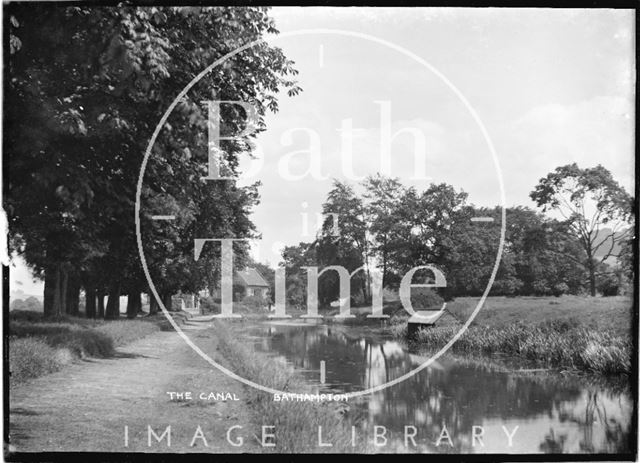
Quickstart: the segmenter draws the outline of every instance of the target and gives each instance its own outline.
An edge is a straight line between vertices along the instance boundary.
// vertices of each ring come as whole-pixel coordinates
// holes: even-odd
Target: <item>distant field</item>
[[[534,324],[549,320],[574,318],[580,320],[584,326],[600,330],[610,330],[619,335],[630,335],[632,326],[632,298],[624,296],[604,297],[586,297],[565,295],[560,297],[488,297],[474,322],[485,325],[494,326],[499,326],[517,322],[530,323]],[[447,308],[460,319],[465,320],[475,308],[480,298],[463,297],[447,303]]]

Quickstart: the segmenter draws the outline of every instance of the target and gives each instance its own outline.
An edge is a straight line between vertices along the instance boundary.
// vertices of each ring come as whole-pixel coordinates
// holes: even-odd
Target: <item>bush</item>
[[[220,300],[216,301],[213,297],[204,297],[199,300],[201,311],[204,313],[220,313],[221,311]]]
[[[495,294],[507,296],[513,296],[517,294],[525,284],[522,281],[516,278],[510,277],[511,278],[500,279],[496,279],[492,287],[492,294]]]
[[[443,298],[434,291],[429,288],[416,288],[411,288],[411,303],[415,311],[416,310],[422,310],[430,308],[440,308],[444,302]]]
[[[266,299],[260,296],[247,296],[242,300],[242,304],[246,306],[247,308],[252,309],[261,309],[266,308],[268,303]]]
[[[9,361],[11,382],[21,382],[28,379],[33,378],[57,371],[72,360],[72,354],[67,350],[54,348],[42,340],[33,337],[21,338],[10,337],[9,342]]]
[[[246,288],[244,285],[238,284],[233,284],[233,301],[239,301],[243,300],[246,294]]]
[[[561,283],[555,284],[552,289],[552,293],[555,297],[559,297],[564,294],[568,293],[570,288],[569,287],[566,283],[562,282]]]
[[[543,281],[535,281],[532,286],[533,292],[534,295],[539,296],[543,296],[547,295],[551,293],[551,289],[549,285],[548,285],[546,281],[542,280]]]
[[[9,347],[10,351],[10,369],[12,373],[12,381],[20,381],[56,371],[74,359],[88,357],[107,357],[113,355],[116,347],[146,336],[161,329],[161,324],[142,320],[124,320],[107,322],[76,319],[82,323],[74,323],[67,321],[52,322],[40,317],[34,322],[28,322],[23,314],[18,314],[17,318],[10,321],[9,330],[11,335]]]
[[[620,285],[619,280],[615,275],[610,274],[606,274],[599,278],[597,285],[597,290],[604,296],[615,296],[619,294],[620,289]]]
[[[66,348],[70,350],[78,357],[94,356],[99,357],[104,357],[113,354],[113,344],[111,339],[105,334],[93,329],[67,323],[35,323],[15,322],[10,324],[10,329],[11,335],[21,338],[26,337],[35,336],[49,345],[54,348]]]

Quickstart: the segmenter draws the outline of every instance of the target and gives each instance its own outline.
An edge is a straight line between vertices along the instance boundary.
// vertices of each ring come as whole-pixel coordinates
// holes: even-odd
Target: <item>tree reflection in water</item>
[[[530,377],[492,370],[481,363],[461,361],[445,356],[430,368],[393,387],[351,402],[347,416],[354,423],[371,430],[375,424],[388,428],[388,437],[396,442],[404,442],[404,426],[409,425],[418,427],[417,441],[421,451],[470,452],[483,450],[470,444],[472,426],[481,426],[485,423],[508,423],[520,426],[528,436],[539,436],[537,445],[529,438],[514,441],[514,447],[507,447],[507,439],[501,431],[495,435],[492,449],[503,452],[564,452],[613,453],[629,451],[631,410],[633,402],[628,391],[613,390],[604,386],[592,386],[577,378],[548,376]],[[258,327],[252,334],[261,340],[255,347],[282,356],[311,381],[318,382],[320,361],[326,361],[326,384],[321,387],[334,391],[349,392],[372,387],[392,380],[415,368],[416,362],[399,342],[368,336],[352,335],[338,328],[326,326],[290,326],[276,325],[268,328]],[[447,428],[454,444],[453,450],[447,445],[436,448],[434,444],[444,424]]]
[[[546,453],[564,453],[564,444],[567,438],[567,434],[556,436],[553,427],[546,436],[544,442],[540,446],[540,450]]]

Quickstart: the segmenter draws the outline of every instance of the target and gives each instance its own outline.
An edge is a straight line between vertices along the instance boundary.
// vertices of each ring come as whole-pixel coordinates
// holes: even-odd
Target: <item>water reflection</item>
[[[385,427],[390,444],[378,451],[398,451],[528,453],[540,452],[561,453],[565,452],[614,453],[630,451],[631,416],[633,403],[629,393],[592,385],[573,377],[541,376],[524,376],[495,371],[477,362],[465,362],[445,356],[424,371],[395,386],[350,402],[349,419],[366,433],[376,425]],[[283,358],[320,388],[334,392],[350,392],[380,385],[404,374],[426,359],[408,353],[401,343],[362,332],[353,333],[340,326],[294,326],[266,324],[254,326],[249,335],[258,349]],[[320,363],[323,359],[326,364],[326,384],[318,385]],[[406,426],[417,428],[415,438],[406,440]],[[473,440],[474,425],[476,434],[483,436]],[[442,439],[443,431],[449,438]],[[510,445],[508,434],[513,436]]]

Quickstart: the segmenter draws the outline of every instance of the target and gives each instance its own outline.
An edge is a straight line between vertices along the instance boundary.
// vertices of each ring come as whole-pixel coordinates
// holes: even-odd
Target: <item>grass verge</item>
[[[28,379],[57,371],[72,361],[74,356],[69,349],[52,347],[43,340],[33,337],[25,338],[12,338],[8,341],[10,345],[9,360],[11,374],[10,379],[12,384],[20,383]]]
[[[76,359],[90,357],[104,358],[113,355],[116,348],[161,330],[162,326],[159,320],[123,320],[107,321],[89,320],[80,318],[66,317],[53,321],[12,312],[10,317],[9,332],[9,360],[11,385],[16,385],[26,380],[57,371]]]
[[[280,453],[316,453],[320,452],[337,453],[360,453],[366,451],[362,444],[351,445],[351,429],[342,418],[345,402],[321,402],[275,401],[272,395],[253,388],[247,388],[257,425],[274,426],[276,447],[271,450]],[[315,393],[310,385],[306,384],[291,368],[243,344],[233,333],[233,329],[228,324],[216,323],[216,333],[219,338],[219,351],[227,362],[234,365],[234,372],[263,386],[291,393]],[[318,447],[318,431],[322,426],[322,441],[332,443],[333,447]]]

